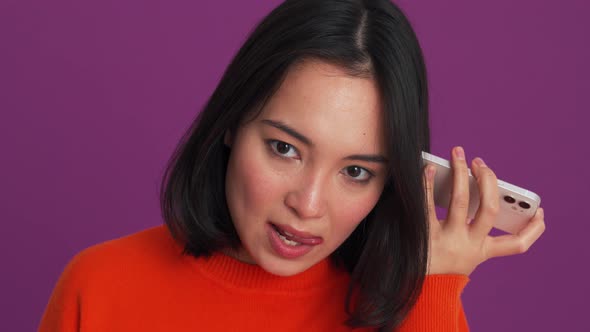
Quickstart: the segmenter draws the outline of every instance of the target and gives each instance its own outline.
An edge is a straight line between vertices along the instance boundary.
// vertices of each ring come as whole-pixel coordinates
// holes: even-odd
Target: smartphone
[[[508,233],[515,234],[525,227],[534,215],[541,202],[540,196],[533,192],[498,179],[498,186],[500,205],[500,211],[494,223],[494,227]],[[434,183],[434,197],[435,205],[442,208],[448,209],[451,199],[451,194],[453,183],[453,174],[449,161],[423,151],[422,154],[423,166],[430,164],[436,167]],[[480,197],[477,181],[469,169],[469,192],[470,198],[468,210],[468,219],[473,220],[479,207]]]

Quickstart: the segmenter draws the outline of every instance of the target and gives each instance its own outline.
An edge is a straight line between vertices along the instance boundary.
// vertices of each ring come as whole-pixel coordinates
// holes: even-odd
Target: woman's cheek
[[[343,242],[369,213],[373,208],[377,201],[379,196],[371,195],[372,196],[356,197],[356,199],[352,199],[342,198],[333,211],[332,221],[334,221],[333,230],[339,234],[339,238],[338,241]]]
[[[280,176],[270,167],[268,157],[262,154],[257,154],[257,155],[244,158],[242,163],[243,167],[242,178],[245,187],[244,194],[245,195],[244,200],[249,203],[246,205],[252,208],[259,206],[264,206],[269,207],[272,199],[279,197],[281,184]]]

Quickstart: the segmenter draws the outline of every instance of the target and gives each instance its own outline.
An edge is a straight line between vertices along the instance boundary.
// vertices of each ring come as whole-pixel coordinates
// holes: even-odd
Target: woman
[[[175,151],[163,180],[162,208],[165,225],[85,249],[72,260],[59,280],[41,322],[40,331],[295,331],[348,331],[355,327],[383,331],[468,331],[459,297],[474,268],[487,258],[524,252],[544,231],[542,208],[519,235],[488,237],[499,204],[494,173],[477,157],[470,166],[480,185],[481,205],[473,222],[467,224],[468,168],[462,148],[453,148],[454,193],[447,219],[439,222],[434,211],[432,173],[421,165],[421,151],[429,151],[427,82],[421,50],[412,29],[401,11],[387,0],[288,0],[269,14],[254,31],[228,67],[218,87]]]

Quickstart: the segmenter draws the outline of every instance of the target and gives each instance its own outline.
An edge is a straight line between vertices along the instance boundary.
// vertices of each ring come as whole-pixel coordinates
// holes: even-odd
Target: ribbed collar
[[[347,284],[348,274],[344,271],[338,268],[328,259],[323,260],[305,271],[293,276],[285,277],[277,276],[269,273],[257,265],[246,264],[222,253],[218,252],[207,258],[201,257],[193,261],[197,269],[205,276],[218,282],[230,287],[250,290],[275,292],[312,291],[326,288],[337,284],[341,286],[343,282]]]

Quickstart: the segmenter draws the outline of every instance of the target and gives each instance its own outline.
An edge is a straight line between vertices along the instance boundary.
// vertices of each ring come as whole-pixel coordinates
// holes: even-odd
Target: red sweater
[[[181,254],[182,249],[172,238],[165,226],[158,226],[132,235],[93,246],[76,255],[66,267],[54,290],[40,324],[39,331],[81,331],[85,332],[132,331],[351,331],[344,323],[347,317],[344,308],[345,295],[350,278],[346,272],[336,268],[326,259],[304,272],[291,277],[274,276],[254,265],[248,265],[222,254],[216,254],[209,258],[197,258]],[[399,331],[469,331],[459,296],[469,279],[463,275],[432,275],[427,277],[420,298]]]

